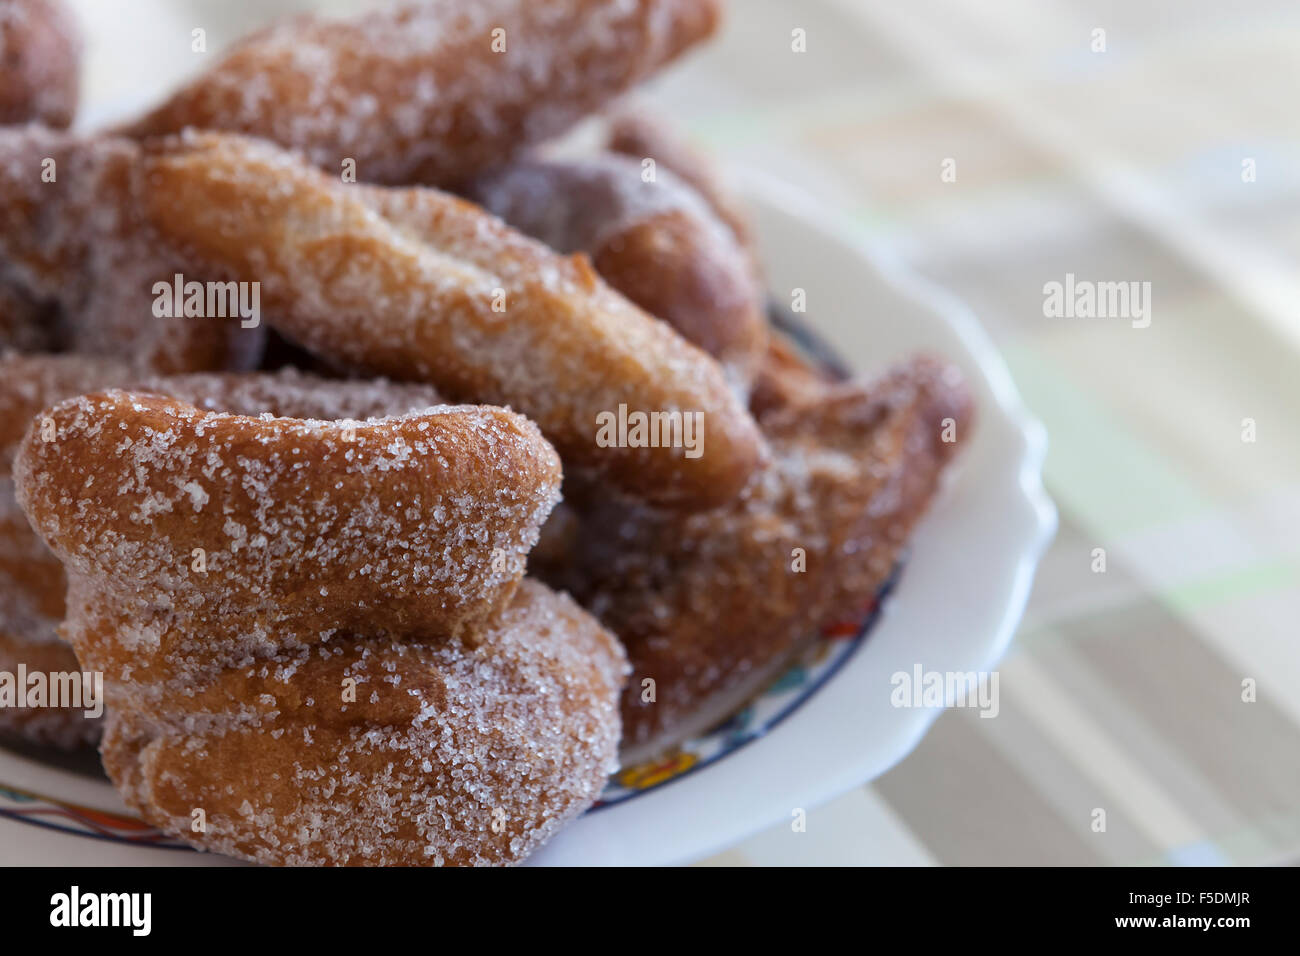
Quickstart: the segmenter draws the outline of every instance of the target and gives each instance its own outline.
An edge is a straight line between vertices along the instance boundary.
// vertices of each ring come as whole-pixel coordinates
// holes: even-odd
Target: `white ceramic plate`
[[[795,287],[807,291],[807,323],[858,371],[875,372],[911,352],[931,351],[959,362],[970,379],[977,402],[977,428],[944,493],[916,534],[901,575],[866,640],[809,696],[771,728],[720,758],[652,789],[582,817],[529,861],[537,865],[634,865],[682,863],[705,856],[803,808],[810,808],[885,772],[915,746],[940,710],[891,707],[891,676],[899,671],[991,671],[1008,644],[1024,607],[1037,562],[1055,530],[1057,516],[1039,481],[1045,446],[1043,428],[1027,414],[1002,361],[973,316],[963,305],[894,264],[882,250],[862,245],[798,192],[755,174],[745,178],[774,296],[785,301]],[[120,819],[128,814],[107,781],[34,757],[0,750],[0,863],[194,865],[228,862],[212,856],[133,843],[148,835]]]

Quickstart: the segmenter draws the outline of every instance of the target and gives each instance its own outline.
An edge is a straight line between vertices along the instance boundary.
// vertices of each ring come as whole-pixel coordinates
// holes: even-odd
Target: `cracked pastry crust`
[[[337,175],[344,160],[353,159],[361,182],[450,185],[560,133],[713,33],[721,20],[720,0],[450,0],[428,0],[372,11],[353,20],[329,20],[309,15],[287,19],[240,42],[214,67],[127,130],[132,136],[145,137],[199,128],[255,135],[301,151],[315,164]]]

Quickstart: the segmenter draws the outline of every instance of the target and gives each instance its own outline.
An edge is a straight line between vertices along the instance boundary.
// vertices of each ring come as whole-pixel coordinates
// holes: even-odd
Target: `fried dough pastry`
[[[607,147],[610,151],[628,156],[640,161],[653,158],[658,168],[668,170],[684,181],[709,203],[715,214],[731,231],[744,250],[751,255],[751,267],[757,272],[756,242],[751,222],[741,204],[723,182],[713,161],[691,143],[662,115],[657,113],[646,103],[635,101],[619,104],[607,117]]]
[[[595,800],[614,762],[619,731],[617,701],[626,665],[616,640],[568,598],[522,578],[523,558],[558,493],[559,460],[531,423],[504,409],[447,406],[361,425],[211,414],[171,399],[120,391],[70,400],[49,411],[58,432],[53,443],[30,431],[18,456],[19,497],[37,529],[66,565],[70,581],[67,632],[84,666],[104,671],[110,712],[102,751],[106,768],[128,802],[153,824],[200,847],[267,864],[412,865],[516,862]],[[208,548],[203,571],[190,562],[195,546]]]
[[[605,281],[649,313],[668,322],[686,338],[720,360],[734,387],[744,395],[762,360],[767,342],[767,324],[760,290],[748,258],[734,236],[696,192],[666,169],[657,171],[652,182],[644,181],[641,163],[612,153],[570,161],[526,159],[477,177],[464,192],[510,224],[562,253],[584,252]]]
[[[123,364],[77,356],[25,356],[10,352],[0,355],[0,499],[0,671],[15,673],[21,663],[31,673],[78,672],[80,668],[71,647],[58,638],[57,626],[63,620],[66,580],[61,564],[33,531],[15,499],[13,469],[15,453],[34,416],[47,406],[80,391],[122,384],[131,373]],[[49,708],[0,708],[0,733],[38,743],[70,749],[94,743],[99,737],[101,721],[85,718],[83,709]]]
[[[891,573],[906,538],[932,498],[942,470],[960,443],[942,440],[948,418],[958,439],[965,438],[971,418],[971,403],[955,367],[922,358],[897,367],[878,382],[825,385],[802,400],[770,408],[761,421],[774,453],[771,463],[756,474],[736,503],[710,512],[685,516],[619,503],[599,494],[571,494],[579,528],[563,561],[534,565],[534,570],[557,587],[566,588],[624,641],[633,669],[623,700],[624,765],[646,759],[722,720],[769,681],[828,624],[859,617]]]
[[[355,636],[320,649],[285,652],[230,671],[190,699],[175,698],[176,711],[154,720],[133,712],[111,712],[102,751],[106,768],[126,799],[149,823],[203,848],[259,863],[290,865],[498,865],[518,862],[596,801],[617,763],[618,697],[627,664],[617,640],[569,598],[527,579],[475,645],[432,637]],[[356,683],[355,702],[340,702],[348,680]],[[206,833],[193,832],[196,808],[204,812]]]
[[[79,95],[81,40],[72,16],[59,0],[0,0],[0,126],[38,122],[51,127],[66,128],[73,119]]]
[[[11,466],[18,445],[36,414],[75,394],[138,382],[138,373],[125,363],[74,355],[23,355],[8,353],[0,355],[0,476],[0,671],[16,672],[17,664],[25,664],[29,672],[74,672],[81,669],[70,646],[59,638],[56,630],[64,617],[67,582],[62,565],[35,533],[15,501]],[[428,386],[402,385],[382,381],[338,383],[287,370],[275,374],[217,373],[146,379],[139,386],[183,400],[204,409],[253,416],[265,414],[296,418],[361,420],[413,412],[440,403],[439,395]],[[0,708],[0,731],[35,742],[70,748],[98,741],[101,721],[86,719],[82,710]]]
[[[406,415],[445,403],[437,390],[427,385],[391,382],[385,379],[353,380],[328,379],[287,367],[274,372],[236,373],[220,372],[151,377],[140,381],[140,388],[186,402],[203,411],[222,412],[251,417],[269,415],[273,417],[330,421],[362,421]]]
[[[809,361],[797,346],[784,335],[775,331],[769,337],[768,348],[750,396],[750,410],[760,422],[770,413],[784,408],[812,404],[820,400],[841,377]]]
[[[145,197],[151,192],[140,148],[133,141],[82,137],[34,126],[0,130],[0,270],[6,282],[44,310],[46,347],[129,361],[143,372],[170,373],[221,369],[244,370],[257,366],[266,332],[261,324],[244,329],[242,317],[157,317],[155,282],[173,283],[178,273],[188,282],[209,280],[147,221]]]
[[[557,134],[713,33],[721,18],[721,0],[475,0],[427,0],[369,12],[353,20],[333,21],[307,15],[289,19],[240,42],[215,66],[128,130],[139,138],[197,128],[252,134],[303,151],[314,164],[337,174],[345,160],[354,160],[360,181],[393,184],[451,185]]]
[[[385,631],[396,639],[425,633],[472,637],[516,586],[542,520],[558,498],[559,459],[529,421],[502,408],[444,405],[421,413],[360,424],[236,416],[204,412],[170,397],[114,391],[69,400],[47,411],[54,440],[30,432],[16,466],[18,501],[69,572],[69,636],[83,664],[112,674],[131,673],[130,687],[164,692],[293,642],[310,647],[338,631],[364,632],[377,608],[384,609]],[[170,592],[169,606],[159,606],[158,591]]]
[[[713,506],[735,495],[763,454],[758,429],[714,360],[604,284],[582,257],[561,257],[469,203],[433,190],[366,187],[336,182],[268,144],[226,135],[191,133],[149,146],[147,213],[166,235],[230,278],[260,282],[263,303],[277,329],[310,351],[371,374],[431,383],[453,399],[507,405],[533,418],[570,464],[640,498],[685,508]],[[702,454],[695,456],[680,442],[674,447],[598,443],[601,415],[616,415],[621,408],[640,412],[698,414],[703,424]]]

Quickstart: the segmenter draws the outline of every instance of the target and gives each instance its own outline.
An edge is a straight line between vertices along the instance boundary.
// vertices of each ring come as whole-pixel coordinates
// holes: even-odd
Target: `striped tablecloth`
[[[1170,864],[1279,863],[1300,858],[1300,310],[1300,112],[1300,6],[1281,0],[1225,4],[1203,0],[815,0],[739,0],[725,40],[662,84],[659,94],[723,155],[798,179],[974,307],[998,341],[1031,408],[1049,428],[1048,487],[1061,510],[1061,530],[1039,575],[1024,624],[1000,670],[1001,714],[992,721],[964,709],[947,712],[913,754],[881,780],[810,813],[803,834],[784,823],[708,861],[712,863]],[[1044,285],[1076,280],[1150,282],[1150,322],[1044,316]],[[791,50],[795,29],[806,31],[806,53]],[[1097,808],[1107,811],[1105,832],[1094,829]]]
[[[735,0],[723,40],[656,85],[655,95],[722,156],[799,182],[972,305],[999,342],[1029,403],[1051,432],[1048,485],[1061,510],[1061,532],[1042,568],[1021,633],[1000,670],[1001,712],[993,721],[966,709],[946,713],[914,753],[884,778],[809,813],[805,833],[782,824],[708,861],[722,864],[841,863],[1048,864],[1275,863],[1300,857],[1300,429],[1300,284],[1294,270],[1300,246],[1300,6],[1287,0],[907,0]],[[130,0],[76,0],[93,36],[87,85],[100,100],[134,96],[163,77],[194,69],[185,43],[149,44],[149,58],[129,55],[143,28],[184,37],[205,26],[215,47],[287,8],[347,9],[353,0]],[[1088,281],[1150,282],[1151,323],[1045,317],[1043,287],[1069,275]],[[1254,702],[1241,699],[1247,679],[1257,682]],[[1097,808],[1106,810],[1106,832],[1094,831]],[[803,53],[792,49],[796,29],[807,39]]]

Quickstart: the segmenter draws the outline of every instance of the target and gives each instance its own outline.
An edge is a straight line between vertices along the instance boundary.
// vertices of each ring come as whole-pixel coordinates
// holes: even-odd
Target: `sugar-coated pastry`
[[[713,161],[694,145],[662,115],[643,102],[635,101],[619,103],[608,115],[607,145],[610,150],[633,158],[642,163],[648,159],[653,160],[657,168],[667,170],[684,180],[709,203],[715,213],[731,230],[743,249],[755,256],[756,242],[749,216],[733,193],[723,182],[723,178]],[[751,265],[757,271],[757,263],[751,258]]]
[[[169,373],[220,369],[245,370],[257,367],[266,333],[254,287],[216,287],[172,241],[164,238],[148,220],[146,197],[151,189],[139,146],[131,140],[81,136],[30,126],[0,130],[0,275],[34,302],[43,306],[53,327],[51,348],[123,360],[146,372]],[[181,296],[175,295],[179,275]]]
[[[900,565],[903,550],[973,428],[973,403],[959,368],[935,357],[913,357],[874,379],[848,379],[836,357],[810,339],[806,354],[769,321],[755,232],[730,183],[673,124],[624,94],[718,29],[723,0],[394,0],[348,19],[294,15],[237,42],[138,121],[95,135],[72,134],[81,46],[62,0],[0,0],[0,672],[97,675],[104,695],[79,706],[0,707],[0,739],[67,748],[94,746],[125,803],[148,824],[194,847],[269,866],[515,865],[599,801],[608,779],[732,718],[825,635],[862,621]]]
[[[507,405],[532,418],[570,465],[640,498],[685,508],[711,507],[735,495],[763,455],[757,426],[713,359],[603,283],[583,257],[562,257],[464,200],[427,188],[391,189],[340,183],[271,145],[231,135],[190,133],[149,145],[147,213],[159,230],[230,279],[260,282],[262,304],[278,330],[310,351],[366,373],[430,383],[455,400]],[[661,427],[634,432],[611,425],[653,415]]]
[[[429,385],[391,382],[385,379],[332,379],[286,367],[274,372],[212,372],[150,377],[140,380],[139,387],[186,402],[201,410],[255,417],[269,415],[273,417],[330,421],[360,421],[404,415],[445,403],[437,391]]]
[[[154,825],[205,849],[267,864],[408,866],[509,864],[520,861],[597,799],[616,764],[619,733],[618,698],[627,667],[619,642],[571,599],[526,579],[474,645],[433,635],[390,638],[372,632],[309,649],[287,650],[227,671],[193,698],[171,695],[172,710],[149,719],[134,711],[111,712],[102,751],[106,768],[127,801]],[[203,813],[204,831],[194,831],[197,809]]]
[[[763,299],[748,256],[731,231],[695,191],[666,167],[649,172],[633,158],[610,153],[570,160],[524,159],[481,175],[470,183],[464,193],[510,224],[562,253],[584,252],[605,281],[649,313],[672,324],[684,337],[719,359],[736,389],[745,393],[764,356],[768,332]]]
[[[11,465],[18,445],[36,415],[46,408],[77,394],[130,383],[183,400],[204,409],[254,416],[265,414],[298,418],[359,420],[403,414],[441,403],[433,388],[382,381],[330,381],[288,369],[275,373],[209,373],[140,380],[137,372],[125,363],[79,355],[25,355],[9,352],[0,355],[0,671],[15,673],[21,663],[29,673],[74,673],[81,669],[71,648],[56,632],[64,616],[67,582],[62,565],[35,533],[15,500]],[[71,747],[97,742],[102,722],[85,718],[84,708],[0,708],[0,732],[39,743]]]
[[[178,689],[172,679],[191,680],[284,644],[287,634],[310,646],[340,629],[363,628],[376,607],[385,608],[385,631],[396,637],[427,633],[471,638],[518,582],[538,528],[558,496],[559,460],[531,423],[507,410],[485,406],[450,406],[364,423],[250,417],[206,412],[172,398],[140,392],[113,391],[68,400],[43,413],[49,424],[30,431],[15,467],[19,502],[69,573],[69,637],[84,665],[110,673],[132,673],[132,685],[158,694]],[[184,607],[203,621],[190,630],[174,617]],[[165,605],[156,600],[159,587],[173,595]],[[142,639],[124,639],[120,625]],[[111,611],[111,620],[86,617]],[[112,609],[95,597],[112,596]],[[116,685],[111,702],[127,691]]]
[[[719,0],[426,0],[378,9],[349,20],[331,20],[308,15],[287,19],[238,43],[223,59],[129,129],[134,136],[150,136],[197,127],[256,135],[305,152],[309,160],[336,175],[351,160],[360,182],[448,185],[468,177],[566,129],[715,31],[721,16]]]
[[[625,764],[648,758],[722,720],[771,679],[828,624],[860,616],[891,573],[908,535],[932,498],[944,466],[965,439],[971,418],[970,400],[957,369],[927,358],[895,367],[879,382],[824,385],[814,400],[769,408],[761,421],[774,455],[733,504],[702,514],[682,515],[614,501],[593,489],[568,495],[575,509],[576,532],[555,536],[532,569],[555,586],[567,589],[623,640],[633,668],[623,700]]]
[[[205,848],[264,863],[382,865],[509,863],[519,860],[596,799],[614,763],[619,731],[617,700],[627,664],[616,640],[571,600],[521,578],[526,553],[558,494],[559,460],[531,423],[501,408],[444,406],[364,424],[213,414],[156,394],[113,391],[69,400],[46,412],[54,427],[29,431],[17,459],[19,498],[36,528],[68,568],[70,587],[65,631],[83,665],[105,673],[109,713],[102,751],[106,768],[128,802],[159,828]]]
[[[770,412],[816,402],[824,396],[828,388],[839,380],[835,375],[806,358],[797,346],[782,334],[774,332],[769,338],[768,347],[750,395],[750,409],[761,422]]]
[[[61,0],[0,0],[0,126],[37,122],[53,127],[66,127],[72,122],[79,96],[81,41],[74,19]]]
[[[14,496],[13,463],[17,448],[36,414],[48,406],[82,390],[124,384],[133,372],[120,362],[79,356],[27,356],[8,351],[0,354],[0,671],[16,675],[21,664],[30,673],[78,673],[81,669],[70,646],[60,639],[56,630],[64,615],[66,583],[62,565],[33,531]],[[97,742],[102,722],[85,717],[85,708],[59,707],[23,708],[0,707],[0,734],[68,749]]]

